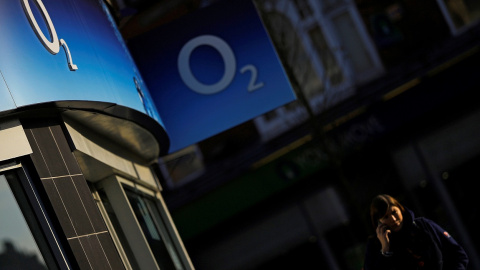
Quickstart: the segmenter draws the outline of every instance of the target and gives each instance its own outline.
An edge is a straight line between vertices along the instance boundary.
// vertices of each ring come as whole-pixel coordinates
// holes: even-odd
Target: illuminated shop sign
[[[144,78],[171,140],[170,153],[223,131],[287,103],[295,99],[293,92],[253,3],[249,0],[229,1],[225,0],[184,17],[178,20],[130,40],[129,47]]]
[[[9,0],[0,2],[0,112],[34,104],[55,101],[96,101],[118,104],[148,114],[162,124],[143,80],[102,0]]]

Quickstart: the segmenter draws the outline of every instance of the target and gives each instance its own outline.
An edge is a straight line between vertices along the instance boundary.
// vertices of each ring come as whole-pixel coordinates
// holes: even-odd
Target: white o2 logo
[[[197,93],[207,95],[219,93],[230,85],[234,78],[236,73],[236,60],[235,55],[231,47],[222,39],[216,36],[210,35],[202,35],[189,40],[182,48],[179,54],[177,61],[178,70],[181,78],[186,85],[193,91]],[[220,80],[213,84],[204,84],[197,80],[191,70],[190,65],[190,58],[193,51],[198,47],[204,45],[211,46],[219,52],[224,62],[225,66],[224,74]],[[250,70],[251,78],[246,90],[251,91],[256,90],[264,86],[263,82],[257,82],[257,75],[258,73],[256,67],[252,65],[246,65],[240,71],[242,74]]]
[[[54,55],[60,51],[60,45],[64,48],[67,59],[67,62],[70,70],[73,71],[77,70],[79,68],[74,64],[73,64],[71,55],[66,42],[62,39],[59,40],[55,28],[47,11],[42,1],[43,0],[34,0],[38,8],[39,8],[46,23],[52,40],[47,39],[38,24],[33,14],[29,4],[28,0],[22,0],[22,5],[29,21],[35,33],[41,42],[50,53]]]

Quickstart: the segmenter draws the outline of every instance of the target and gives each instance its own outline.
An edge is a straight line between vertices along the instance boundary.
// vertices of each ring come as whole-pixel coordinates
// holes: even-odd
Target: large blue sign
[[[9,0],[0,2],[0,111],[6,111],[33,104],[55,101],[95,101],[115,103],[150,115],[160,123],[162,123],[140,75],[102,0]]]
[[[237,0],[235,1],[224,1],[200,10],[170,24],[161,27],[133,39],[129,43],[130,50],[143,76],[164,123],[171,142],[170,153],[209,137],[296,99],[253,3],[249,0]]]

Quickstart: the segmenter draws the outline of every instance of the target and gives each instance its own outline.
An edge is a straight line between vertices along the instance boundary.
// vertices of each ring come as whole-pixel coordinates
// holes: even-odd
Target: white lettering
[[[64,49],[66,54],[68,65],[70,70],[73,71],[77,70],[78,68],[74,63],[73,65],[72,58],[70,52],[66,43],[63,39],[59,39],[54,26],[50,17],[42,1],[43,0],[33,0],[41,12],[44,20],[47,25],[51,40],[47,38],[39,26],[34,16],[29,4],[29,0],[22,0],[22,4],[23,8],[32,27],[35,33],[41,42],[44,46],[51,54],[56,55],[59,51],[61,45]]]
[[[177,60],[178,69],[180,76],[185,84],[193,91],[197,93],[207,95],[219,93],[227,88],[232,82],[235,76],[236,70],[236,59],[233,51],[229,44],[222,39],[218,37],[210,35],[203,35],[194,38],[189,41],[182,47]],[[192,72],[190,65],[190,58],[193,51],[198,47],[203,45],[210,46],[219,52],[225,65],[225,70],[222,78],[217,83],[209,85],[199,82]],[[240,71],[242,74],[248,71],[252,74],[247,88],[247,91],[252,92],[264,86],[264,82],[257,82],[258,71],[255,66],[250,64],[244,66]]]
[[[192,39],[185,44],[181,50],[178,59],[178,69],[181,77],[184,82],[191,90],[200,94],[208,95],[217,93],[225,89],[232,81],[235,75],[236,65],[236,60],[232,49],[224,40],[212,35],[203,35]],[[190,62],[190,57],[195,48],[202,45],[206,45],[215,48],[221,55],[225,64],[225,71],[222,78],[217,83],[210,85],[203,84],[196,79],[191,70],[189,62]]]

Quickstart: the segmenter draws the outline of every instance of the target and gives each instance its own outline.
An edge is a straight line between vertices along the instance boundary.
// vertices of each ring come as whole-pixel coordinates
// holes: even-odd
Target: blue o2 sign
[[[0,0],[0,112],[13,110],[30,105],[55,101],[70,102],[86,101],[117,104],[147,114],[162,125],[162,121],[156,109],[143,79],[113,21],[103,0]]]
[[[232,49],[225,41],[218,37],[209,35],[202,35],[191,40],[184,45],[181,50],[178,59],[178,71],[183,81],[191,90],[200,94],[215,94],[227,88],[233,80],[236,72],[236,62],[234,53]],[[207,45],[216,49],[221,55],[225,65],[225,70],[221,79],[216,83],[208,85],[198,81],[193,74],[190,67],[190,57],[194,49],[202,45]],[[256,83],[257,74],[257,70],[255,66],[251,65],[246,65],[241,69],[241,73],[248,71],[250,71],[252,76],[248,86],[248,91],[252,91],[262,87],[264,83]]]
[[[292,101],[295,97],[289,82],[254,6],[250,0],[242,0],[232,1],[224,0],[130,40],[129,48],[146,83],[169,135],[171,144],[170,153],[200,141]]]

